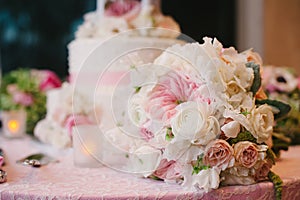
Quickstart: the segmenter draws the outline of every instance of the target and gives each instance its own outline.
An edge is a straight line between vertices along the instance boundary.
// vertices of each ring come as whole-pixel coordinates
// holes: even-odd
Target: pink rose
[[[203,163],[211,167],[217,167],[220,169],[224,170],[229,167],[232,167],[234,164],[235,159],[234,158],[234,152],[232,147],[224,140],[219,139],[217,140],[212,141],[206,146],[203,158]]]
[[[4,162],[4,160],[3,156],[0,156],[0,167],[3,166]]]
[[[73,126],[77,125],[94,124],[88,117],[84,115],[79,115],[80,114],[76,115],[71,115],[66,119],[64,127],[67,128],[68,132],[70,137],[72,137],[72,130]]]
[[[152,90],[149,95],[149,102],[146,108],[146,112],[150,113],[153,118],[159,120],[167,121],[177,113],[175,109],[179,104],[190,100],[194,100],[195,97],[199,98],[200,95],[196,92],[200,85],[194,82],[193,82],[189,76],[175,72],[171,72],[166,75],[160,78],[156,86]]]
[[[247,168],[249,168],[253,167],[256,163],[258,159],[258,149],[257,145],[251,142],[247,141],[242,141],[244,142],[239,142],[234,145],[234,149],[236,161],[243,166]]]
[[[125,0],[123,1],[117,1],[109,3],[106,7],[105,14],[106,16],[121,17],[122,17],[127,20],[131,20],[137,16],[139,14],[141,7],[139,2],[135,0]]]
[[[166,180],[176,180],[181,177],[180,171],[181,173],[181,167],[177,162],[173,160],[169,161],[166,160],[168,159],[162,159],[158,167],[154,173],[152,174],[155,176],[161,179]]]
[[[269,171],[270,171],[271,165],[272,167],[271,161],[266,160],[258,162],[254,167],[255,169],[254,179],[257,181],[262,181],[267,179]]]
[[[60,80],[55,73],[49,70],[41,70],[40,73],[41,73],[40,78],[40,83],[39,87],[41,91],[46,91],[55,88],[61,87],[61,82]]]
[[[34,101],[32,95],[30,94],[18,91],[16,92],[15,92],[11,95],[13,95],[13,100],[15,103],[20,104],[24,106],[28,106],[32,105]]]

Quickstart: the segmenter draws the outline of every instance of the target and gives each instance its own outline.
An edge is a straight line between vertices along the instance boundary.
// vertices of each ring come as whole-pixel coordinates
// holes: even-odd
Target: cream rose
[[[229,168],[224,171],[220,174],[222,180],[221,184],[224,185],[248,185],[256,183],[253,177],[252,175],[251,177],[251,170],[247,168],[240,166],[234,166],[236,167]]]
[[[235,158],[238,163],[242,166],[249,168],[253,167],[255,165],[259,158],[259,151],[258,153],[259,148],[256,144],[248,141],[241,141],[243,142],[239,142],[234,145]]]
[[[176,108],[177,112],[175,116],[171,119],[171,123],[172,131],[175,137],[175,140],[187,140],[191,142],[191,143],[205,145],[212,140],[215,139],[220,132],[219,123],[217,119],[213,116],[209,108],[209,105],[205,102],[200,103],[192,102],[188,102],[180,104]]]
[[[212,141],[206,146],[203,158],[203,163],[211,167],[216,167],[222,170],[224,170],[229,167],[231,167],[233,166],[235,161],[233,148],[224,140],[215,140],[213,141]]]
[[[265,104],[260,106],[259,107],[252,110],[251,114],[250,121],[253,127],[254,131],[251,132],[254,137],[256,138],[258,143],[261,143],[267,141],[271,135],[273,131],[274,120],[274,116],[271,107]]]

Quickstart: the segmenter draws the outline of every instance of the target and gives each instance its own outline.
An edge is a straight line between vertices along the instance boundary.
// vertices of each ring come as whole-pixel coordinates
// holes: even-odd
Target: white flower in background
[[[143,30],[145,31],[144,33],[142,28],[145,28],[154,27],[154,20],[152,14],[154,8],[151,4],[150,6],[144,7],[136,18],[131,21],[131,24],[136,28],[141,28],[140,32],[141,32],[141,35],[146,36],[147,36],[148,32],[146,30],[148,29]]]
[[[258,143],[266,142],[271,136],[273,131],[274,121],[274,116],[272,110],[272,108],[266,104],[260,106],[259,107],[252,110],[250,117],[250,121],[253,127],[253,132],[251,132],[254,137],[256,138]]]
[[[34,136],[44,143],[52,145],[58,148],[62,148],[71,147],[72,142],[67,130],[58,124],[48,119],[44,119],[40,121],[39,121],[35,127],[34,132]]]
[[[125,19],[116,17],[107,17],[107,16],[100,19],[99,18],[96,12],[89,12],[91,13],[87,13],[84,17],[84,23],[81,25],[76,33],[76,38],[91,38],[104,37],[108,37],[113,35],[130,29],[129,28],[127,21]]]
[[[212,140],[215,139],[220,132],[220,126],[218,121],[213,114],[212,109],[206,102],[199,103],[193,102],[186,102],[181,104],[176,107],[177,113],[171,120],[172,131],[175,137],[175,140],[187,140],[194,144],[198,144],[205,145]]]
[[[153,4],[148,6],[144,6],[138,16],[129,22],[131,26],[138,29],[139,34],[143,36],[160,37],[176,38],[180,33],[180,28],[178,24],[172,18],[172,17],[161,15],[163,14],[157,13],[155,12]],[[151,29],[142,29],[144,28],[153,28]]]

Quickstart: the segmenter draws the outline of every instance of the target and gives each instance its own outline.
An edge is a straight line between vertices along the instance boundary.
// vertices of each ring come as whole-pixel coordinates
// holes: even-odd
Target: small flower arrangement
[[[261,87],[261,76],[260,72],[261,60],[258,54],[250,50],[239,53],[232,47],[224,48],[218,40],[204,37],[204,44],[193,43],[182,46],[178,45],[169,48],[156,59],[153,65],[142,67],[136,67],[132,69],[132,78],[135,89],[129,103],[129,111],[131,120],[140,130],[140,135],[144,141],[139,148],[130,151],[135,155],[131,158],[137,169],[145,167],[143,163],[147,163],[147,172],[143,173],[144,176],[171,182],[177,182],[189,189],[203,189],[207,191],[217,188],[221,185],[249,185],[265,180],[270,180],[274,182],[277,198],[281,197],[281,179],[270,170],[275,163],[275,155],[271,148],[272,142],[273,127],[276,120],[287,113],[290,108],[287,104],[277,101],[268,99]],[[154,153],[149,162],[145,161],[143,155]]]
[[[7,111],[18,110],[22,109],[26,111],[27,115],[26,124],[26,133],[33,134],[33,130],[36,124],[39,120],[45,116],[46,112],[46,91],[53,88],[60,87],[61,85],[60,79],[56,76],[54,72],[47,70],[19,69],[10,72],[4,76],[2,82],[0,92],[1,95],[0,100],[0,110]]]
[[[291,111],[284,117],[279,120],[277,120],[274,129],[275,133],[273,139],[274,146],[278,149],[287,149],[288,144],[300,144],[300,78],[292,68],[287,67],[263,66],[263,74],[262,85],[266,93],[270,99],[278,100],[287,103],[291,106]]]

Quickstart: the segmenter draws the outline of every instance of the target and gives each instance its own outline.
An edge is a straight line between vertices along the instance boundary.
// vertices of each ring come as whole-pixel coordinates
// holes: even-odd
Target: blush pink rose
[[[49,70],[41,70],[40,73],[40,83],[39,87],[41,91],[47,91],[51,89],[61,87],[61,82],[57,75],[53,72]]]
[[[156,86],[152,90],[149,95],[149,102],[146,108],[146,112],[150,113],[153,118],[158,120],[167,121],[177,113],[175,109],[177,105],[184,102],[192,100],[196,96],[200,96],[195,94],[197,89],[199,88],[199,84],[193,82],[189,76],[175,72],[171,72],[166,75],[160,78]]]
[[[244,142],[239,142],[234,145],[235,158],[238,163],[247,168],[251,168],[252,167],[257,163],[258,157],[258,149],[257,145],[251,142],[247,141],[242,141]]]
[[[234,156],[234,151],[232,147],[224,140],[219,139],[217,140],[212,141],[206,146],[203,158],[203,163],[208,166],[212,167],[216,167],[222,170],[226,170],[225,169],[233,166],[235,161]]]
[[[70,115],[66,120],[64,125],[65,129],[66,127],[68,131],[70,137],[72,137],[72,130],[73,126],[78,125],[82,125],[95,124],[85,115]]]
[[[136,17],[139,13],[141,8],[140,4],[141,3],[135,0],[125,0],[123,1],[117,1],[109,3],[106,7],[105,14],[106,16],[121,17],[129,21]]]
[[[177,161],[171,160],[172,161],[167,161],[167,159],[162,159],[158,167],[154,173],[152,174],[155,176],[161,179],[166,180],[176,180],[180,178],[181,177],[181,173],[180,173],[182,170],[180,165],[175,162]]]

